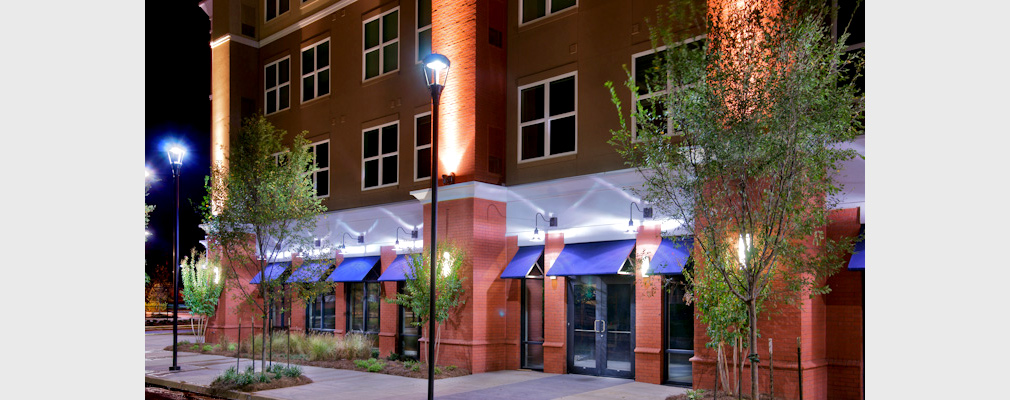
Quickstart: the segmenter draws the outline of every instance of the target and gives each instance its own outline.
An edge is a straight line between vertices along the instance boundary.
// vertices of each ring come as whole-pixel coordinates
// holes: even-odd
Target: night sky
[[[169,141],[178,140],[187,147],[188,152],[183,162],[180,186],[180,260],[205,237],[198,225],[201,221],[198,208],[205,194],[203,178],[209,174],[210,150],[210,19],[198,5],[200,1],[186,0],[146,2],[145,40],[146,44],[145,121],[145,159],[147,167],[158,181],[153,183],[146,202],[155,206],[148,229],[152,233],[145,245],[148,274],[156,281],[164,279],[171,284],[172,236],[174,225],[174,187],[171,173],[163,146]]]

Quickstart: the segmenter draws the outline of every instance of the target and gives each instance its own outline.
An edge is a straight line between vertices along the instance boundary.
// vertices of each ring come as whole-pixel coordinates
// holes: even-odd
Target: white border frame
[[[519,0],[518,3],[519,13],[517,18],[519,27],[530,24],[534,23],[560,13],[573,9],[578,8],[579,4],[579,0],[576,0],[575,4],[569,7],[559,11],[555,12],[551,12],[551,7],[553,0],[545,0],[545,15],[540,17],[535,18],[527,22],[522,22],[523,16],[523,0]]]
[[[264,65],[263,69],[264,73],[262,77],[264,84],[264,115],[272,115],[291,108],[290,96],[291,74],[291,59],[290,55],[288,55],[272,62]],[[285,60],[288,60],[289,69],[288,74],[288,80],[286,84],[289,88],[288,96],[289,96],[288,106],[285,108],[280,108],[280,88],[285,85],[280,83],[279,64]],[[271,88],[266,88],[266,80],[265,82],[267,68],[273,65],[278,65],[277,72],[277,85]],[[278,109],[272,112],[268,112],[267,107],[267,99],[269,91],[276,88],[276,97],[275,99]]]
[[[330,159],[327,160],[327,167],[319,168],[315,169],[311,172],[312,176],[314,190],[318,193],[317,182],[317,173],[324,171],[330,172]],[[325,139],[320,141],[309,144],[309,146],[313,148],[313,155],[317,156],[318,154],[315,149],[319,145],[326,144],[328,158],[331,154],[332,148],[331,148],[329,139]],[[327,176],[328,186],[327,194],[322,196],[315,196],[315,198],[328,198],[332,192],[332,174],[328,172]]]
[[[324,95],[319,95],[319,85],[318,74],[322,72],[331,70],[332,60],[332,43],[329,36],[314,43],[302,48],[299,54],[300,65],[304,60],[304,54],[308,49],[313,49],[313,71],[307,74],[298,74],[301,76],[300,85],[300,89],[299,104],[301,104],[312,101],[324,96],[327,96],[333,91],[328,88],[328,92]],[[318,54],[317,47],[325,42],[330,42],[329,51],[329,59],[326,66],[321,69],[316,69],[318,62]],[[305,77],[313,76],[314,91],[315,95],[310,99],[304,100]],[[332,75],[331,73],[330,85],[332,86]],[[304,67],[302,64],[300,67]]]
[[[433,30],[433,20],[431,24],[427,25],[424,27],[417,26],[417,18],[420,14],[419,5],[420,0],[415,0],[415,16],[414,20],[415,24],[415,65],[419,64],[423,61],[420,57],[420,51],[419,47],[420,43],[420,35],[422,31],[429,30]],[[432,38],[432,45],[433,43],[433,36]],[[433,45],[432,47],[432,53],[433,51]]]
[[[382,18],[390,13],[399,12],[400,7],[398,6],[373,17],[362,21],[362,34],[361,38],[362,48],[362,67],[361,72],[362,82],[364,82],[397,72],[400,66],[399,59],[397,61],[397,68],[388,72],[382,72],[382,68],[384,59],[384,47],[393,43],[397,43],[397,58],[398,58],[403,46],[399,46],[401,36],[400,27],[400,22],[402,14],[398,13],[397,25],[397,38],[385,44],[382,40],[383,24]],[[379,44],[371,49],[379,52],[379,74],[370,78],[366,77],[366,65],[367,55],[371,50],[364,48],[365,40],[365,26],[369,23],[377,19],[379,20]]]
[[[264,18],[263,23],[266,23],[275,20],[286,13],[291,11],[290,0],[264,0],[263,4],[264,6],[264,10],[263,14]],[[267,19],[267,12],[266,3],[269,2],[274,2],[277,8],[276,8],[278,12],[273,18]],[[284,12],[279,12],[281,2],[282,3],[288,3],[288,10]]]
[[[576,70],[522,86],[517,89],[517,140],[518,144],[517,151],[517,163],[519,164],[578,154],[578,97],[578,71]],[[552,155],[550,151],[550,121],[564,118],[575,115],[575,124],[574,151],[562,153]],[[550,83],[563,79],[574,76],[574,111],[554,116],[549,115],[550,95]],[[544,133],[544,156],[527,159],[522,159],[522,127],[544,122],[545,128]],[[544,117],[533,121],[522,122],[522,90],[544,84]]]
[[[636,92],[632,92],[632,107],[637,107],[639,100],[644,100],[663,95],[674,89],[668,80],[666,89],[656,92],[650,92],[641,96]],[[659,46],[659,47],[632,54],[631,70],[634,75],[637,65],[637,59],[643,56],[666,50],[669,46]],[[677,47],[705,39],[707,39],[707,34],[702,34],[685,40],[681,42],[676,43],[670,47]],[[631,139],[632,143],[637,142],[637,122],[633,112],[631,118]],[[672,119],[667,119],[667,130],[666,137],[672,137],[674,132]],[[638,84],[636,78],[636,85]]]
[[[420,146],[417,145],[417,123],[420,118],[433,115],[431,111],[423,112],[414,116],[413,132],[414,131],[412,148],[414,148],[413,177],[414,182],[420,182],[429,180],[431,176],[418,178],[417,159],[418,161],[418,152],[426,148],[431,149],[431,140],[428,145]],[[429,136],[432,132],[428,132]],[[430,173],[430,167],[428,172]]]
[[[361,153],[362,157],[360,179],[361,185],[361,190],[365,191],[395,186],[399,185],[399,169],[400,161],[399,153],[400,137],[402,130],[399,126],[400,120],[395,121],[362,129],[361,134]],[[382,128],[392,125],[397,125],[397,149],[394,153],[382,154]],[[376,156],[365,158],[364,153],[364,133],[373,130],[378,130],[378,144],[379,148]],[[383,172],[383,158],[397,156],[397,167],[394,173],[396,174],[396,181],[388,184],[382,184]],[[378,160],[378,185],[371,187],[365,187],[365,163],[372,160]]]

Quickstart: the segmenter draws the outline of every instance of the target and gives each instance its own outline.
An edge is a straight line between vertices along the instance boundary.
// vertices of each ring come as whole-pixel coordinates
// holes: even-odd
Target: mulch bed
[[[419,364],[417,372],[403,367],[403,361],[390,361],[382,359],[386,366],[379,373],[414,378],[427,379],[428,375],[427,364]],[[367,372],[365,368],[357,368],[352,360],[324,360],[310,361],[292,356],[290,363],[300,365],[328,368],[353,370]],[[179,344],[179,351],[235,357],[235,351],[218,350],[204,351],[202,342],[197,349],[194,344]],[[441,373],[436,375],[434,379],[442,379],[468,375],[472,374],[469,370],[462,368],[455,368],[451,370],[445,366],[439,366]],[[273,362],[279,364],[285,364],[289,361],[284,354],[275,352],[273,356]],[[252,354],[244,353],[240,357],[247,358],[252,358]],[[167,346],[164,350],[171,351],[173,346]],[[260,354],[256,354],[258,363]]]
[[[220,400],[224,398],[210,396],[177,390],[158,387],[147,386],[145,389],[145,400]]]
[[[717,400],[737,400],[737,396],[735,394],[731,395],[723,391],[719,391]],[[677,395],[672,395],[667,397],[666,400],[687,400],[689,399],[687,394],[679,394]],[[704,395],[702,398],[706,400],[713,398],[712,391],[706,390]],[[771,396],[763,393],[759,395],[761,400],[773,400]],[[747,394],[742,394],[740,398],[742,399],[749,400],[751,395]]]

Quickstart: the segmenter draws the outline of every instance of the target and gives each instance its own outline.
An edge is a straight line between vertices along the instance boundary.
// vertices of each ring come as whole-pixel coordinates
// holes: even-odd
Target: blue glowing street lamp
[[[181,370],[177,363],[178,327],[178,307],[179,263],[179,185],[182,161],[186,153],[186,149],[180,146],[176,145],[170,147],[167,151],[169,161],[175,183],[175,226],[173,242],[173,351],[172,365],[168,370],[175,371]]]

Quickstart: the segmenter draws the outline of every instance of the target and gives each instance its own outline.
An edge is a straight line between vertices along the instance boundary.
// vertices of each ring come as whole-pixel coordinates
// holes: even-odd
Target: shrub
[[[366,369],[368,372],[378,372],[382,371],[386,364],[386,363],[379,360],[375,358],[370,358],[366,360],[354,360],[354,365],[358,368]]]
[[[400,358],[400,356],[394,352],[392,351],[390,351],[389,355],[385,358],[389,361],[398,361]]]
[[[177,345],[181,346],[184,345],[188,345],[192,343],[187,340],[185,340],[177,342]]]
[[[285,367],[282,373],[283,376],[288,377],[296,378],[302,376],[302,369],[296,365]]]
[[[335,343],[329,338],[323,335],[311,335],[308,341],[308,359],[313,361],[332,358],[335,353]]]
[[[235,351],[237,348],[237,344],[235,343],[228,343],[227,346],[227,350],[230,351]]]
[[[371,343],[364,334],[352,333],[345,336],[343,340],[346,347],[346,358],[351,359],[361,359],[368,358],[371,354]]]
[[[703,400],[706,394],[706,391],[702,389],[688,389],[686,393],[687,395],[688,400]]]
[[[371,356],[371,358],[379,358],[380,354],[380,351],[377,349],[372,349],[370,354]]]
[[[190,350],[193,351],[200,351],[201,347],[199,344],[193,344],[190,346]]]
[[[450,365],[446,367],[446,371],[452,371],[456,369],[457,367],[454,365]]]
[[[440,367],[435,366],[434,369],[435,375],[439,375],[442,374],[442,371]],[[437,292],[436,293],[437,295]]]

